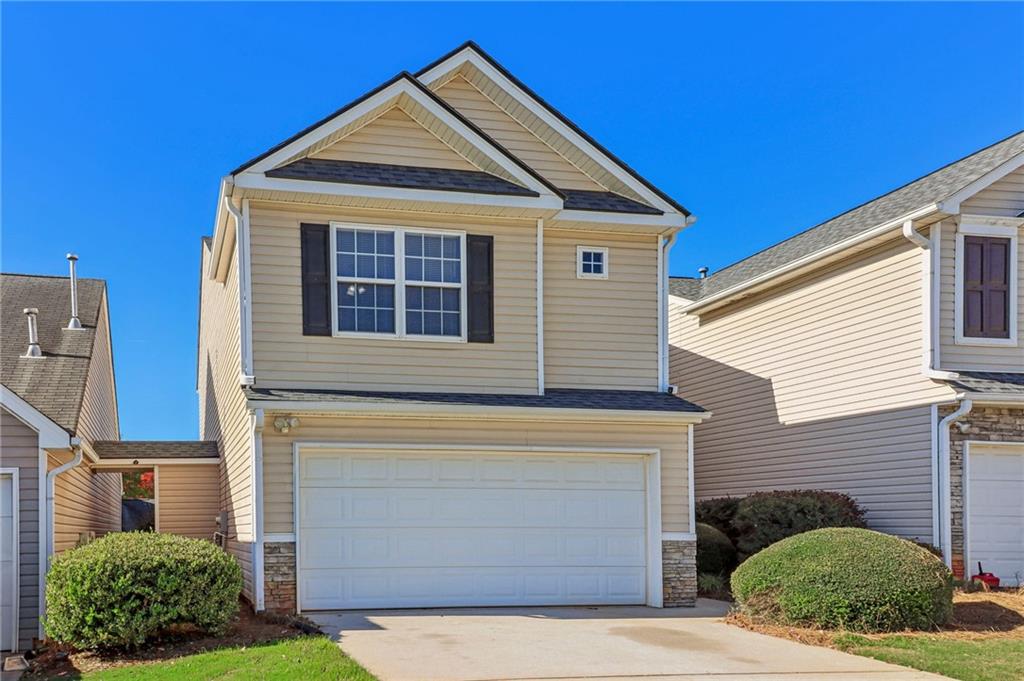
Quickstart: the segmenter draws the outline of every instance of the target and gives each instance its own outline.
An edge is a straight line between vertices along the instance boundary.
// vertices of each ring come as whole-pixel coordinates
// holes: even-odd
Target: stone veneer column
[[[663,603],[665,607],[695,606],[697,594],[696,553],[696,540],[666,540],[662,542],[663,582]]]
[[[264,591],[265,606],[268,611],[285,614],[293,614],[297,610],[296,587],[296,562],[295,543],[291,542],[264,543],[264,570],[265,574]]]
[[[956,422],[967,425],[963,433],[955,423],[950,429],[950,473],[951,499],[952,569],[956,577],[963,579],[971,571],[964,566],[964,482],[963,478],[964,446],[965,441],[1024,441],[1024,409],[975,406],[971,412]],[[953,412],[956,406],[939,407],[940,419]]]

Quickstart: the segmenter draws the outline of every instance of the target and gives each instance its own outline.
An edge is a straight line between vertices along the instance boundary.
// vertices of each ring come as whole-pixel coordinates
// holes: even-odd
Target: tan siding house
[[[690,223],[688,212],[627,168],[537,98],[475,45],[469,43],[415,75],[403,74],[224,177],[213,236],[204,242],[198,378],[202,436],[219,441],[225,469],[222,496],[233,553],[246,563],[246,593],[257,608],[292,612],[333,608],[610,603],[693,604],[695,589],[690,437],[707,411],[667,391],[665,259],[671,236]]]
[[[716,414],[695,432],[695,488],[698,498],[742,495],[764,490],[813,488],[847,492],[865,508],[870,526],[939,546],[958,575],[981,561],[1012,585],[1024,572],[1024,547],[1012,550],[1024,525],[1024,508],[1014,466],[1024,468],[1024,277],[1024,234],[1024,133],[1015,135],[706,278],[673,278],[669,320],[671,378],[681,391]],[[988,485],[983,495],[968,493],[973,484]],[[979,482],[996,470],[999,482]],[[964,243],[972,244],[968,263]]]

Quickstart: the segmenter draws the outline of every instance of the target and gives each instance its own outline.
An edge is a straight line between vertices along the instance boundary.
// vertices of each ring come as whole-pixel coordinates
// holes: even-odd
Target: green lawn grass
[[[1008,681],[1024,679],[1024,639],[994,638],[973,640],[923,635],[893,635],[872,639],[854,635],[842,635],[835,638],[835,643],[841,650],[887,662],[943,675],[964,681]]]
[[[350,658],[344,655],[335,643],[323,636],[288,639],[246,648],[228,648],[164,661],[82,674],[81,678],[90,681],[207,681],[213,679],[282,681],[296,679],[320,679],[334,681],[376,681],[373,676]]]

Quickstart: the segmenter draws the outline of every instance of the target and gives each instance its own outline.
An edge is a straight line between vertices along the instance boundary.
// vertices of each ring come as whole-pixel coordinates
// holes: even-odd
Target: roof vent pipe
[[[71,300],[71,317],[67,329],[75,330],[79,330],[83,328],[78,316],[77,278],[76,273],[76,263],[78,256],[72,253],[67,253],[66,257],[69,262],[70,274]]]
[[[705,266],[700,268],[699,267],[698,272],[700,279],[704,279],[708,276],[709,268]]]
[[[29,343],[27,350],[21,357],[26,358],[42,358],[42,353],[38,342],[37,323],[38,308],[26,308],[22,311],[26,316],[28,321]]]

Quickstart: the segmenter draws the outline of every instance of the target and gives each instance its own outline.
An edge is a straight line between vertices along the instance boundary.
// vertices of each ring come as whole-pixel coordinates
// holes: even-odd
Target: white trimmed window
[[[333,319],[334,335],[464,341],[466,337],[466,252],[466,238],[464,232],[332,223]]]
[[[608,248],[600,247],[582,246],[577,246],[577,277],[583,279],[608,279]]]
[[[1015,220],[969,216],[964,216],[957,231],[954,262],[955,274],[954,306],[955,342],[960,345],[993,345],[1016,346],[1018,323],[1018,251],[1019,229]]]

